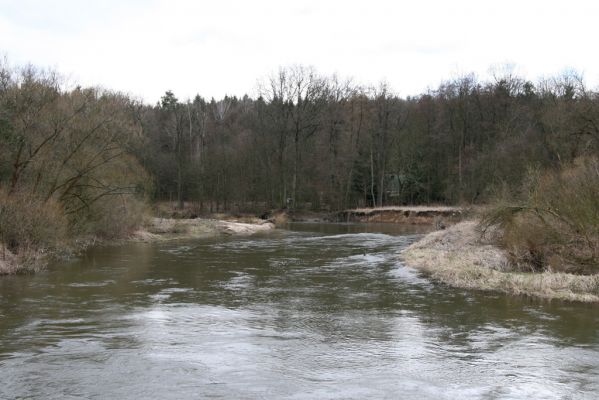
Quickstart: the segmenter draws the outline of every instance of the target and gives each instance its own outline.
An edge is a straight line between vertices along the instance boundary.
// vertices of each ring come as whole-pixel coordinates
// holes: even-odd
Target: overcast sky
[[[596,86],[599,81],[599,56],[598,47],[599,1],[570,0],[566,1],[504,0],[500,1],[466,0],[353,1],[349,0],[290,1],[276,0],[229,1],[221,0],[111,0],[95,1],[73,0],[0,0],[0,50],[14,66],[28,63],[56,69],[79,83],[124,91],[153,103],[169,88],[182,100],[199,93],[206,97],[255,93],[257,80],[285,65],[300,64],[315,66],[322,73],[335,73],[369,85],[385,79],[400,95],[417,94],[449,78],[473,71],[481,78],[487,78],[491,65],[515,63],[520,74],[531,79],[556,74],[569,67],[582,72],[590,85]]]

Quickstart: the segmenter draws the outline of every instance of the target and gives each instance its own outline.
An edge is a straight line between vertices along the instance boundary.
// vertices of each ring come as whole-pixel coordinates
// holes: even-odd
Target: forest
[[[83,236],[120,237],[139,225],[148,205],[161,200],[193,205],[201,212],[262,212],[275,207],[331,211],[352,207],[416,204],[481,204],[530,198],[530,178],[552,173],[558,174],[582,164],[595,169],[599,145],[599,92],[587,88],[582,76],[572,71],[534,82],[518,77],[510,67],[499,68],[484,82],[471,73],[450,80],[417,96],[401,97],[384,82],[370,88],[336,76],[323,75],[311,67],[291,66],[260,79],[255,96],[181,99],[168,90],[157,104],[148,104],[129,95],[100,88],[67,85],[58,73],[29,66],[13,68],[4,63],[0,68],[0,241],[13,250],[26,247],[58,248],[64,239]]]
[[[292,66],[260,82],[257,98],[227,97],[207,100],[198,95],[193,100],[179,101],[171,91],[166,93],[159,104],[138,106],[135,117],[142,134],[131,151],[153,179],[152,199],[198,202],[204,210],[255,210],[288,206],[321,210],[336,210],[350,207],[413,204],[469,204],[487,202],[502,190],[518,188],[530,169],[558,169],[581,157],[596,155],[599,148],[599,100],[596,92],[587,89],[582,78],[572,72],[534,84],[508,72],[496,76],[493,81],[479,82],[473,74],[457,78],[419,96],[402,98],[384,84],[373,87],[362,87],[334,76],[322,76],[310,68]]]

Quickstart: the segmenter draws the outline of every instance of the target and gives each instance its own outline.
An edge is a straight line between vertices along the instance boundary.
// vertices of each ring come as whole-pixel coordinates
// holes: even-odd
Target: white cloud
[[[594,53],[594,22],[599,13],[599,4],[593,1],[469,1],[314,1],[294,2],[269,0],[259,1],[140,1],[119,1],[87,2],[70,0],[54,1],[0,1],[0,51],[6,52],[11,62],[51,66],[85,84],[97,84],[141,96],[150,102],[156,101],[165,90],[172,89],[181,99],[197,94],[219,97],[226,93],[241,95],[254,90],[256,80],[283,65],[298,63],[313,65],[322,72],[354,77],[358,81],[371,84],[385,78],[401,94],[416,94],[457,73],[473,71],[483,78],[491,65],[507,61],[517,63],[531,80],[538,76],[554,74],[568,66],[583,71],[588,81],[595,85],[599,77],[599,58]]]

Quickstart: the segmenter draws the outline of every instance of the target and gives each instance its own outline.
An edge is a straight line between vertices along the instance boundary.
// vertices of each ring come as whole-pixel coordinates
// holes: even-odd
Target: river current
[[[401,263],[397,254],[423,232],[414,228],[389,225],[297,224],[267,234],[244,237],[225,237],[98,247],[71,261],[58,263],[39,275],[0,277],[0,398],[75,399],[553,399],[599,399],[599,306],[574,303],[554,302],[457,289],[434,283]]]

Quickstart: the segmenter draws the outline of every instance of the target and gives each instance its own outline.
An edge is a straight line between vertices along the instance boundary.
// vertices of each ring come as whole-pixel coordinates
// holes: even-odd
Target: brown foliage
[[[10,255],[15,257],[12,261],[15,265],[15,272],[24,272],[36,270],[44,267],[47,260],[42,256],[46,254],[64,250],[67,244],[68,222],[59,204],[55,201],[44,202],[26,193],[19,192],[9,195],[4,191],[0,191],[0,245]],[[0,254],[0,258],[4,257],[4,252]]]
[[[66,252],[81,235],[114,238],[129,234],[141,221],[142,205],[140,199],[148,178],[139,162],[131,154],[131,145],[140,138],[141,128],[136,116],[137,103],[123,95],[94,88],[66,90],[58,74],[29,67],[12,71],[0,66],[0,71],[5,78],[0,89],[0,241],[22,267],[44,264],[45,255]]]
[[[503,228],[502,242],[509,252],[514,263],[523,269],[531,269],[536,271],[553,270],[582,273],[599,273],[599,160],[594,157],[577,159],[572,164],[555,171],[541,173],[537,171],[529,173],[521,203],[517,205],[499,202],[485,215],[484,224],[488,226],[498,224]]]

